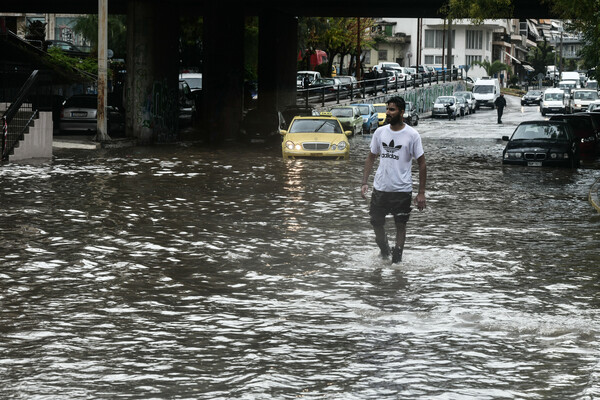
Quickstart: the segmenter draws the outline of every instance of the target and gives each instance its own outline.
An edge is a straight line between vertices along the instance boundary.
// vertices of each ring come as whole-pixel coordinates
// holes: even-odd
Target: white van
[[[540,105],[540,110],[543,117],[548,113],[567,113],[567,106],[566,95],[562,89],[556,88],[551,88],[544,91],[544,93],[542,97],[542,101]]]
[[[577,88],[581,88],[580,81],[580,75],[578,72],[574,71],[565,71],[561,73],[560,80],[563,81],[575,81],[577,84]]]
[[[476,101],[476,107],[478,110],[480,106],[488,106],[493,109],[495,108],[494,101],[499,97],[500,93],[500,89],[499,80],[495,78],[484,77],[484,78],[477,79],[473,86],[472,91],[474,97]]]

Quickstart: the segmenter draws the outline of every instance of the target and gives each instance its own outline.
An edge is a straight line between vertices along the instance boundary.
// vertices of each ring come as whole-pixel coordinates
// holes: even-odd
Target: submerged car
[[[439,96],[435,101],[433,105],[432,113],[432,117],[444,117],[452,119],[456,119],[459,112],[459,109],[457,105],[458,102],[456,96]]]
[[[468,91],[457,91],[459,92],[454,92],[454,96],[459,97],[459,96],[464,97],[468,105],[468,110],[467,114],[475,113],[477,104],[472,92]]]
[[[322,117],[295,117],[292,121],[288,130],[281,132],[283,136],[282,147],[282,155],[284,159],[291,158],[322,158],[347,159],[349,155],[349,142],[347,136],[351,131],[344,132],[340,122],[337,118],[321,116]]]
[[[378,114],[375,109],[374,105],[369,103],[362,103],[358,104],[350,104],[353,106],[357,106],[359,109],[363,119],[363,133],[367,134],[371,133],[375,131],[379,125],[379,121]]]
[[[561,121],[525,121],[518,125],[511,137],[503,136],[503,140],[508,142],[503,152],[502,161],[503,165],[518,165],[535,167],[560,166],[575,168],[579,166],[580,160],[578,141],[568,123]]]
[[[377,104],[373,104],[373,105],[378,116],[378,126],[381,126],[385,124],[386,119],[387,115],[386,114],[387,108],[387,104],[383,103],[375,103]]]
[[[574,135],[578,139],[579,152],[581,157],[589,159],[597,157],[600,153],[600,127],[598,124],[598,120],[590,113],[574,113],[576,114],[562,115],[554,115],[550,117],[550,121],[566,121],[570,126]]]
[[[363,119],[357,106],[337,106],[332,108],[330,112],[333,117],[337,118],[340,122],[344,131],[350,131],[351,135],[360,134],[362,131]]]
[[[534,104],[539,106],[542,100],[543,91],[539,90],[529,90],[526,94],[522,96],[521,101],[521,106]]]

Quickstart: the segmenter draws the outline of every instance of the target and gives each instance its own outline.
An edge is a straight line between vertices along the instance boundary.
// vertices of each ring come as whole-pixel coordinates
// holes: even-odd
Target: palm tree
[[[509,65],[505,64],[498,60],[491,63],[487,60],[482,61],[475,61],[471,62],[475,65],[478,65],[485,69],[487,76],[492,77],[500,72],[504,70],[509,71]]]

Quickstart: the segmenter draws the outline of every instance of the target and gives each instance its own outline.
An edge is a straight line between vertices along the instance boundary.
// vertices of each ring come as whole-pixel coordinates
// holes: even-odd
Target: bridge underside
[[[236,139],[241,126],[243,108],[244,16],[259,16],[259,64],[258,68],[259,108],[265,111],[279,109],[295,102],[296,81],[297,16],[395,17],[440,17],[439,10],[445,1],[439,0],[406,1],[388,0],[369,2],[362,0],[293,0],[276,3],[274,7],[270,1],[254,0],[246,1],[241,5],[208,1],[183,0],[166,2],[155,0],[108,0],[110,14],[128,14],[128,49],[127,64],[128,72],[126,106],[128,110],[127,123],[129,135],[147,142],[167,140],[176,136],[177,107],[173,105],[173,98],[177,99],[178,85],[177,81],[179,16],[197,15],[204,17],[203,107],[205,140],[213,143]],[[2,12],[86,13],[97,14],[99,0],[21,0],[6,2],[0,7]],[[542,7],[539,1],[527,0],[514,0],[514,18],[548,18],[548,7]]]

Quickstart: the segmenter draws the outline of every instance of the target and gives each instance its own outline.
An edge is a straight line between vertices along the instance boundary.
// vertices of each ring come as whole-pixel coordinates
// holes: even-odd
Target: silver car
[[[80,132],[95,133],[97,130],[97,94],[81,94],[72,96],[65,101],[62,107],[59,124],[59,132]],[[116,107],[107,106],[107,124],[108,132],[124,131],[124,115]]]

